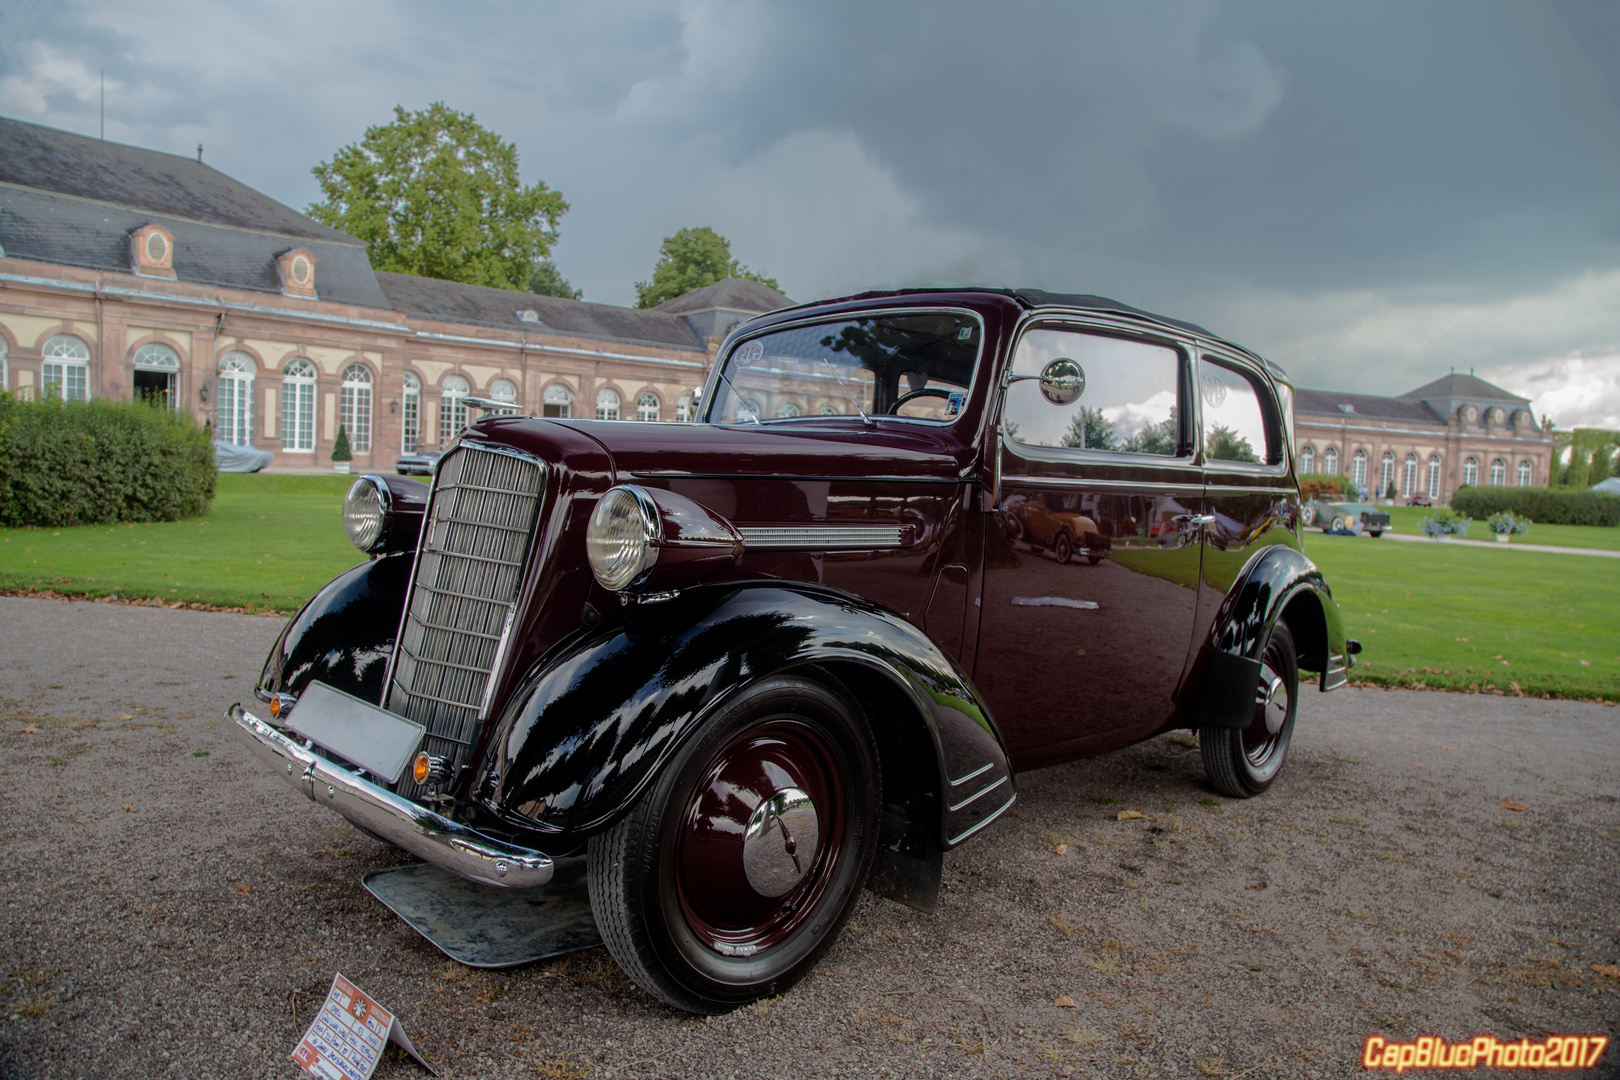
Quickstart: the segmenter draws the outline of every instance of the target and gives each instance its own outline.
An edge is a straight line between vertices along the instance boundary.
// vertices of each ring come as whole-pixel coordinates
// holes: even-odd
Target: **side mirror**
[[[1071,359],[1061,357],[1048,362],[1039,376],[1027,375],[1012,375],[1007,378],[1007,383],[1037,379],[1043,396],[1049,402],[1056,405],[1070,405],[1083,394],[1086,383],[1084,372],[1078,363]]]

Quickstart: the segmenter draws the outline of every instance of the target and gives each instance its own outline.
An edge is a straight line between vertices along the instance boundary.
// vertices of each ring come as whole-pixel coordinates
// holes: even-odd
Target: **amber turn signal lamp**
[[[432,772],[432,760],[426,752],[418,754],[413,763],[412,772],[414,781],[419,784],[425,783]]]
[[[269,705],[269,709],[272,719],[278,719],[282,710],[281,701],[278,695],[272,697]]]

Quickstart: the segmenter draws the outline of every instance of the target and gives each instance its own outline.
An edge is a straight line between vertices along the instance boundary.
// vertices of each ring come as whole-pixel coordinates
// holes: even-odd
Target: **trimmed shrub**
[[[1563,491],[1554,489],[1462,487],[1452,496],[1451,507],[1478,519],[1506,510],[1540,524],[1581,525],[1614,527],[1620,524],[1620,496],[1584,491]]]
[[[0,391],[0,526],[65,526],[116,521],[170,521],[204,514],[214,495],[217,475],[212,446],[205,432],[188,416],[176,416],[144,402],[62,401],[54,397],[26,402]]]

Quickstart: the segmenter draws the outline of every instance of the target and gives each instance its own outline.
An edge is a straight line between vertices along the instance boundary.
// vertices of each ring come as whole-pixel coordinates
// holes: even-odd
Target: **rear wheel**
[[[643,989],[677,1008],[699,1013],[720,1013],[787,988],[812,969],[833,941],[861,891],[876,845],[881,786],[875,742],[864,716],[838,687],[805,678],[778,675],[749,686],[693,737],[624,819],[590,841],[588,870],[593,912],[605,943],[619,964]]]
[[[1247,798],[1265,791],[1273,782],[1285,760],[1296,717],[1299,680],[1295,646],[1288,626],[1280,620],[1274,627],[1262,653],[1260,679],[1251,723],[1244,729],[1204,727],[1199,732],[1200,749],[1209,781],[1223,794],[1236,798]]]
[[[1331,524],[1328,531],[1336,533],[1345,529],[1345,518],[1341,515],[1335,515],[1332,519]]]
[[[1071,560],[1074,550],[1074,544],[1072,536],[1065,530],[1060,530],[1054,539],[1052,549],[1055,557],[1060,564],[1066,564]]]
[[[1369,531],[1369,535],[1374,538],[1382,537],[1383,533],[1383,529],[1374,529]]]

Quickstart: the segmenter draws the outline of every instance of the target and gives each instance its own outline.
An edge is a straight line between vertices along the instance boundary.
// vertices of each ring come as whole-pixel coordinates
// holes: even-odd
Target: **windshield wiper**
[[[738,400],[740,406],[746,408],[746,400],[734,386],[724,368],[719,371],[719,379],[724,382],[730,391]],[[749,418],[753,424],[757,425],[761,423],[759,416],[753,410],[748,410]]]
[[[833,373],[848,400],[856,409],[865,424],[869,426],[876,426],[875,422],[865,411],[854,396],[850,392],[840,372],[824,355],[821,360]]]

